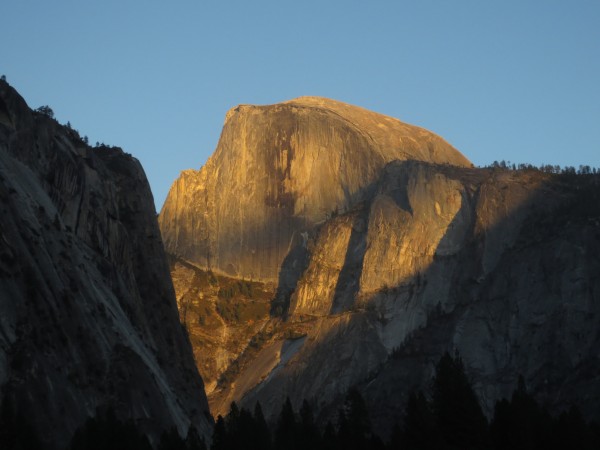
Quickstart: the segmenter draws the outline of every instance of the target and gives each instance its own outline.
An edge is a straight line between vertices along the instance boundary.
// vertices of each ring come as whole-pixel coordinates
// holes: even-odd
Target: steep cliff
[[[169,251],[198,267],[277,282],[269,319],[263,316],[259,332],[236,321],[237,349],[228,353],[229,366],[215,371],[209,400],[213,413],[225,413],[233,399],[251,408],[258,399],[267,415],[275,415],[288,395],[296,408],[307,398],[323,416],[330,413],[348,388],[356,384],[364,392],[380,432],[390,431],[391,423],[399,418],[409,391],[429,386],[435,364],[445,351],[460,351],[488,415],[496,400],[511,393],[521,373],[536,397],[556,411],[577,403],[588,417],[600,418],[600,383],[595,374],[600,372],[600,177],[593,175],[548,174],[533,170],[474,169],[457,151],[432,134],[370,112],[328,100],[308,98],[268,107],[241,107],[229,113],[217,151],[199,172],[187,171],[174,184],[159,221]],[[193,317],[187,319],[193,333],[200,337],[205,327]],[[184,282],[177,287],[178,293],[189,292]],[[227,344],[213,340],[217,349]]]
[[[210,433],[211,421],[201,379],[195,366],[189,341],[178,320],[174,293],[155,215],[152,196],[144,173],[138,161],[117,148],[89,148],[75,130],[60,125],[47,115],[31,111],[21,97],[6,82],[0,83],[0,402],[10,402],[50,446],[62,448],[78,426],[99,411],[112,407],[121,419],[131,419],[154,439],[164,430],[175,426],[183,436],[192,425],[207,437]]]
[[[167,251],[201,267],[233,276],[273,282],[278,279],[281,264],[293,242],[335,213],[347,210],[365,198],[387,162],[394,160],[419,160],[465,166],[470,166],[469,161],[441,138],[423,129],[403,123],[395,119],[329,99],[305,97],[284,103],[268,106],[239,106],[228,112],[220,141],[214,154],[200,171],[186,170],[173,185],[159,217],[160,226]]]
[[[299,275],[295,291],[290,296],[288,322],[302,324],[307,331],[300,346],[279,365],[261,376],[253,389],[237,397],[246,406],[260,400],[271,414],[288,394],[298,406],[305,397],[320,406],[336,403],[345,390],[356,383],[363,389],[380,432],[385,433],[400,416],[408,394],[415,388],[427,390],[437,361],[445,351],[460,351],[486,411],[490,415],[495,401],[512,393],[519,375],[523,375],[532,393],[556,412],[576,403],[588,417],[600,417],[600,383],[594,374],[600,372],[600,207],[600,177],[551,175],[534,172],[516,172],[445,167],[412,162],[396,163],[389,164],[375,194],[364,205],[323,225],[308,244],[309,264]],[[236,383],[247,377],[257,379],[256,373],[241,372]]]

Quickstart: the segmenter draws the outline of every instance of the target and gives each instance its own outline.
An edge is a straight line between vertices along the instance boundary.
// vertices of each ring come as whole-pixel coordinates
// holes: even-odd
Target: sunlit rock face
[[[386,163],[395,160],[418,160],[470,167],[469,161],[441,138],[423,129],[405,124],[395,119],[342,103],[322,98],[306,97],[271,106],[239,106],[228,112],[217,150],[200,171],[186,170],[173,185],[160,214],[159,222],[167,251],[199,266],[230,275],[264,281],[277,281],[281,264],[295,240],[333,215],[347,210],[367,197]]]
[[[232,364],[243,353],[249,354],[248,347],[251,340],[269,327],[271,302],[274,292],[273,286],[255,281],[233,279],[225,276],[208,273],[178,258],[171,258],[171,271],[179,308],[181,321],[189,332],[198,368],[202,376],[209,397],[217,387],[220,379],[226,377],[231,381],[236,377],[227,375],[233,369]]]
[[[0,401],[9,402],[30,421],[44,442],[53,447],[64,448],[73,432],[89,417],[108,407],[113,407],[121,419],[131,418],[155,440],[163,430],[176,427],[184,436],[191,424],[208,437],[212,426],[202,382],[195,366],[189,342],[178,320],[175,298],[148,183],[139,162],[116,148],[92,149],[83,143],[76,132],[39,113],[33,113],[18,94],[6,83],[0,82]]]
[[[491,415],[495,401],[510,394],[521,374],[535,396],[556,411],[577,403],[588,417],[599,417],[600,329],[600,189],[597,176],[550,175],[535,171],[475,169],[455,150],[430,133],[363,110],[327,100],[310,98],[268,107],[241,107],[229,113],[218,149],[199,172],[186,171],[174,185],[159,220],[169,251],[201,268],[210,268],[239,277],[268,280],[276,285],[270,316],[245,327],[243,319],[222,328],[222,338],[201,338],[209,329],[193,316],[186,319],[192,335],[214,346],[216,356],[227,352],[227,359],[206,356],[209,364],[226,363],[214,371],[209,400],[213,414],[225,414],[232,399],[251,409],[259,400],[267,416],[274,417],[288,395],[297,409],[306,398],[324,418],[333,418],[346,390],[356,384],[364,394],[379,432],[389,432],[393,421],[398,420],[411,389],[428,389],[435,365],[445,351],[460,351],[486,412]],[[200,305],[206,294],[179,283],[178,296]],[[237,338],[235,350],[227,341],[231,329]],[[239,295],[234,302],[251,302],[251,296]]]

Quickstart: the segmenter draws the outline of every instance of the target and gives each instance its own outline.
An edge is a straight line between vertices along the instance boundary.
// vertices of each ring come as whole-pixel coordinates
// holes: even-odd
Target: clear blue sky
[[[429,129],[443,136],[478,166],[502,159],[518,162],[600,166],[600,0],[483,1],[479,0],[302,1],[124,0],[16,0],[2,2],[0,36],[0,70],[32,107],[51,105],[59,122],[69,122],[91,141],[120,146],[143,162],[159,210],[170,186],[181,170],[201,167],[216,146],[227,109],[241,103],[270,104],[304,95],[320,95],[362,106]]]

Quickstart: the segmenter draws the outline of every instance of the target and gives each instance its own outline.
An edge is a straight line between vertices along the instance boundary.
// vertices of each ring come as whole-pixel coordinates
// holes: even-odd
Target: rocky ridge
[[[428,387],[435,364],[444,352],[459,350],[488,415],[495,401],[510,394],[522,374],[533,394],[556,411],[577,403],[588,417],[600,418],[600,385],[595,374],[600,370],[600,277],[600,187],[597,175],[552,175],[533,170],[474,169],[458,152],[430,133],[410,128],[410,139],[402,134],[400,122],[330,100],[310,98],[267,107],[241,106],[229,112],[217,151],[199,172],[185,171],[173,186],[159,220],[168,251],[202,269],[277,281],[269,320],[265,316],[260,340],[248,327],[245,347],[229,354],[230,366],[225,382],[216,384],[208,396],[213,413],[225,413],[232,399],[250,408],[259,399],[267,415],[275,416],[287,395],[297,408],[305,398],[326,416],[350,386],[358,385],[367,399],[380,432],[385,432],[400,415],[409,391]],[[437,142],[437,152],[424,152]]]
[[[112,407],[120,419],[131,419],[154,440],[162,431],[174,427],[184,436],[191,425],[203,435],[209,438],[212,426],[202,382],[195,366],[189,341],[178,320],[175,297],[156,219],[152,196],[144,173],[138,161],[120,149],[104,147],[93,149],[84,143],[77,132],[42,113],[31,111],[17,92],[4,81],[0,82],[0,401],[12,404],[20,415],[27,418],[45,443],[62,449],[74,431],[88,418]]]

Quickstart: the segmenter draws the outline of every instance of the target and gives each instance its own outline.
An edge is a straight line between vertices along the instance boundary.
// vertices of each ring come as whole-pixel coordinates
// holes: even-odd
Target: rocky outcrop
[[[235,362],[245,351],[248,355],[248,343],[269,328],[271,301],[274,291],[273,285],[247,280],[239,280],[207,272],[177,258],[171,257],[171,272],[176,293],[181,321],[188,331],[198,366],[204,382],[206,391],[209,396],[216,389],[218,384],[229,383],[235,379]]]
[[[369,195],[385,164],[393,160],[418,160],[470,167],[469,161],[441,138],[423,129],[403,123],[395,119],[332,100],[310,97],[304,97],[284,103],[268,106],[239,106],[228,112],[217,150],[200,171],[185,170],[172,187],[159,217],[160,226],[167,251],[201,267],[234,276],[264,281],[277,281],[281,264],[295,241],[331,216],[350,209]]]
[[[495,401],[512,393],[519,375],[523,375],[533,395],[556,412],[576,403],[590,419],[600,417],[600,383],[595,375],[600,369],[600,308],[598,303],[600,263],[600,179],[596,176],[573,176],[447,167],[414,162],[396,162],[388,165],[372,198],[357,209],[330,220],[320,228],[308,246],[309,262],[290,298],[288,322],[302,323],[307,331],[294,355],[261,376],[264,380],[238,399],[246,406],[260,399],[269,413],[277,412],[277,403],[289,395],[297,406],[306,398],[320,407],[337,402],[351,385],[361,385],[380,433],[387,433],[402,414],[406,398],[412,389],[428,389],[436,362],[447,351],[460,351],[486,412],[491,415]],[[239,379],[257,375],[241,373]]]
[[[0,83],[0,401],[11,403],[51,447],[63,448],[74,431],[88,418],[111,406],[121,419],[131,419],[154,440],[164,430],[175,427],[184,437],[191,425],[208,438],[212,424],[201,379],[195,366],[189,341],[178,319],[175,299],[148,183],[139,162],[119,149],[103,147],[95,149],[88,147],[74,130],[60,125],[50,117],[30,110],[20,96],[5,81]]]
[[[332,412],[348,388],[357,384],[365,395],[379,431],[385,434],[401,415],[409,391],[428,388],[437,361],[447,351],[460,351],[486,412],[491,415],[494,402],[511,392],[521,374],[534,395],[557,412],[576,403],[588,418],[599,418],[600,324],[600,179],[594,175],[547,174],[534,170],[473,169],[457,151],[429,133],[376,114],[328,100],[308,98],[268,107],[239,107],[229,113],[217,151],[199,172],[187,171],[175,183],[161,213],[160,226],[170,251],[200,267],[278,282],[270,317],[254,337],[246,336],[245,346],[222,373],[229,375],[212,389],[209,398],[213,413],[225,413],[233,399],[250,408],[259,400],[268,417],[276,415],[288,395],[297,409],[305,398],[324,416]]]

